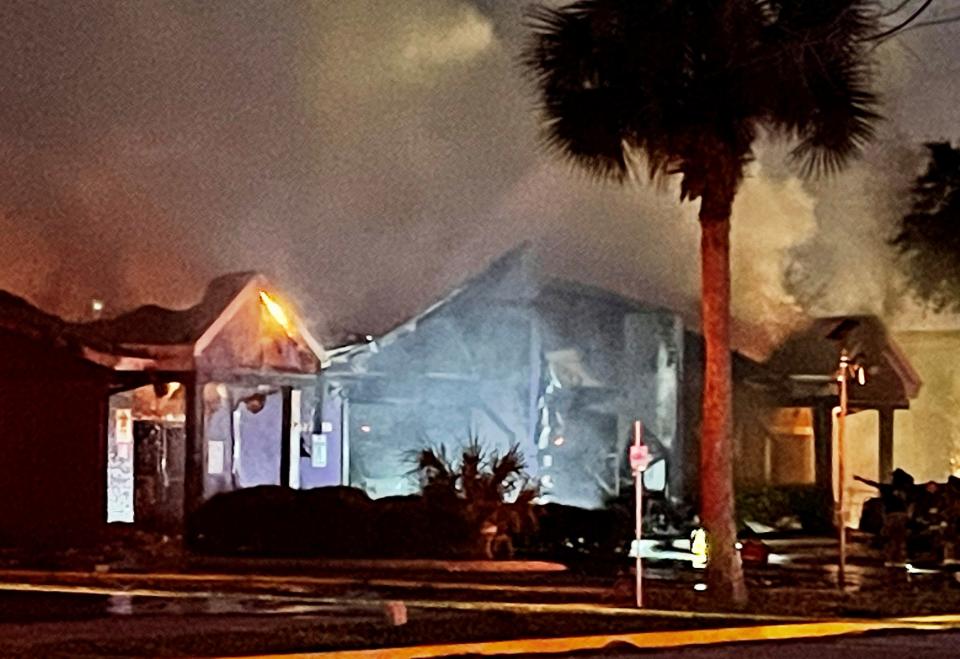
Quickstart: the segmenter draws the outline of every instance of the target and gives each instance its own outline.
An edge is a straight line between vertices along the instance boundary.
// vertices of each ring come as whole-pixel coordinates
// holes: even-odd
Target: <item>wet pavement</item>
[[[385,602],[398,592],[399,586],[349,590],[347,600],[327,593],[213,592],[210,583],[197,580],[191,588],[148,591],[141,583],[99,592],[21,592],[0,590],[0,657],[211,656],[316,650],[384,644],[388,646],[454,640],[530,637],[603,633],[604,629],[620,632],[757,624],[735,617],[698,618],[699,614],[674,618],[638,613],[621,617],[584,610],[576,614],[576,603],[563,610],[563,604],[530,605],[527,609],[504,587],[498,595],[493,589],[478,594],[491,601],[442,600],[416,599],[408,590],[410,624],[394,628],[385,617]],[[831,582],[830,566],[807,566],[813,576],[805,575],[798,568],[785,571],[769,567],[750,571],[752,582],[771,570],[770,579]],[[661,581],[667,579],[674,590],[681,582],[693,586],[702,576],[702,572],[662,567]],[[747,656],[807,656],[784,654],[755,654],[754,646],[743,646]],[[123,575],[99,574],[96,579],[124,581]],[[947,574],[917,575],[908,578],[947,578]],[[851,574],[870,580],[869,571],[853,570]],[[548,583],[520,583],[524,586],[552,587]],[[556,599],[571,601],[562,591]],[[706,653],[705,657],[734,655]],[[274,577],[275,582],[282,585],[284,577]],[[77,588],[95,590],[91,584]]]
[[[379,571],[282,574],[278,565],[276,574],[149,574],[98,572],[55,573],[20,571],[3,573],[0,588],[0,657],[207,656],[364,646],[376,639],[385,644],[464,638],[530,633],[539,636],[585,632],[618,623],[607,615],[585,623],[591,614],[573,614],[578,602],[596,605],[626,604],[612,596],[617,584],[613,576],[593,576],[573,570],[546,574],[465,574]],[[753,599],[766,592],[771,603],[780,598],[797,598],[792,613],[810,616],[819,601],[837,599],[835,551],[827,542],[793,551],[780,551],[772,564],[745,567]],[[878,617],[871,601],[899,595],[898,590],[959,593],[956,566],[887,566],[857,558],[847,566],[848,593],[868,593],[842,610],[842,615]],[[695,592],[706,575],[683,561],[645,561],[645,573],[654,607],[694,610],[709,602],[709,593]],[[624,618],[624,626],[743,625],[731,615],[723,620],[691,622],[692,618]],[[385,621],[384,602],[395,599],[409,602],[411,625],[394,629]],[[620,580],[630,587],[629,562],[623,561]],[[72,589],[82,592],[23,592],[29,589]],[[571,608],[536,610],[537,605]]]
[[[284,615],[303,615],[382,619],[382,602],[376,601],[347,603],[318,600],[314,598],[270,598],[240,594],[218,593],[184,593],[175,597],[66,593],[0,592],[0,624],[24,624],[40,622],[63,622],[100,619],[112,617],[163,616],[186,616],[192,618],[199,616],[245,615],[269,616]]]
[[[299,597],[282,598],[231,594],[190,593],[177,597],[6,592],[0,596],[0,657],[80,658],[85,657],[222,656],[319,651],[337,648],[390,647],[445,641],[467,641],[603,633],[625,630],[675,629],[728,625],[727,619],[700,620],[631,613],[627,616],[613,616],[603,611],[516,609],[502,603],[408,603],[409,623],[395,626],[387,614],[386,600],[336,602]]]
[[[28,593],[17,592],[0,594],[0,624],[21,624],[37,622],[87,620],[110,616],[110,597],[105,595],[68,595],[48,593]]]

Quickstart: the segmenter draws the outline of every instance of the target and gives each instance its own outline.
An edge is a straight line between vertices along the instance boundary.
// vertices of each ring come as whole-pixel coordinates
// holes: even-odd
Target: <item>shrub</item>
[[[738,491],[736,497],[736,511],[741,522],[754,521],[775,528],[781,527],[783,521],[794,517],[805,532],[822,533],[832,530],[831,514],[832,502],[816,485],[788,485],[784,486],[771,486],[749,490]]]
[[[513,445],[503,456],[494,451],[485,452],[477,438],[473,436],[463,448],[457,461],[449,458],[445,447],[425,448],[411,455],[412,473],[418,476],[422,494],[428,509],[447,525],[449,536],[443,539],[471,556],[491,558],[512,555],[515,540],[521,541],[535,529],[535,521],[532,504],[539,492],[525,471],[525,464],[518,445]]]

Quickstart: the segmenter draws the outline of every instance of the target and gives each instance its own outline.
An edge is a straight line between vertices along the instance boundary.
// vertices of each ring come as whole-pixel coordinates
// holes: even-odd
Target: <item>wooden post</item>
[[[839,389],[840,407],[837,419],[837,448],[838,480],[836,506],[836,519],[839,549],[838,556],[838,586],[842,591],[845,587],[846,560],[845,495],[846,482],[845,437],[846,419],[848,412],[849,361],[845,350],[841,357],[838,379]]]
[[[879,448],[878,446],[879,468],[878,481],[885,483],[890,481],[894,463],[894,408],[883,408],[879,410]]]
[[[350,406],[349,399],[344,392],[341,396],[341,423],[340,427],[341,435],[341,485],[346,486],[350,486],[350,457],[351,453],[350,434]]]
[[[205,457],[203,386],[195,376],[182,383],[184,387],[185,415],[184,495],[183,502],[183,523],[185,527],[189,524],[190,519],[202,503],[205,472]]]
[[[833,482],[833,462],[832,411],[828,403],[819,403],[813,409],[815,464],[815,481],[818,489],[822,492],[825,501],[834,501]]]
[[[281,389],[282,400],[281,427],[280,478],[279,482],[282,487],[292,487],[290,475],[291,455],[290,439],[291,435],[292,405],[292,388],[284,385]]]

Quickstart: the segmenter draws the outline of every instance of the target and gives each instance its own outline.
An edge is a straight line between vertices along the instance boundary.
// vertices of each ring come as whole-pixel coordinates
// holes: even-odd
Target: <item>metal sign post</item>
[[[866,382],[866,370],[855,358],[851,358],[847,350],[842,349],[836,379],[838,384],[839,408],[837,419],[837,459],[838,485],[836,503],[836,519],[838,530],[839,549],[838,554],[838,577],[837,582],[840,589],[845,588],[845,580],[847,549],[845,526],[845,481],[846,477],[845,444],[846,418],[849,412],[849,378],[854,377],[862,387]]]
[[[633,438],[629,454],[630,463],[635,482],[635,545],[636,556],[635,560],[636,582],[636,604],[638,608],[642,608],[642,568],[641,549],[643,509],[642,505],[643,473],[650,462],[649,448],[642,441],[643,428],[641,421],[637,420],[633,423]]]
[[[849,379],[854,378],[861,387],[867,384],[867,370],[861,362],[863,355],[857,352],[852,353],[844,347],[841,351],[837,370],[830,375],[810,374],[794,374],[789,376],[793,381],[811,383],[837,383],[839,404],[837,410],[835,447],[837,460],[837,490],[834,502],[834,511],[838,537],[838,573],[837,584],[842,590],[845,586],[846,558],[847,550],[844,518],[845,506],[846,455],[845,448],[846,418],[849,412]]]
[[[845,511],[845,498],[844,494],[845,484],[845,434],[846,418],[848,410],[848,382],[849,358],[846,352],[842,350],[837,378],[839,387],[839,411],[837,421],[837,448],[838,482],[836,513],[839,546],[838,555],[838,569],[837,582],[840,589],[845,589],[846,554]]]

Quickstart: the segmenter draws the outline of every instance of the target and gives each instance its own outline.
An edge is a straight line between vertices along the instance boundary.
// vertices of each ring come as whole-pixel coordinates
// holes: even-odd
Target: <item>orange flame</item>
[[[259,293],[260,300],[271,316],[284,331],[288,337],[292,336],[292,324],[290,319],[282,306],[267,293],[261,290]]]

